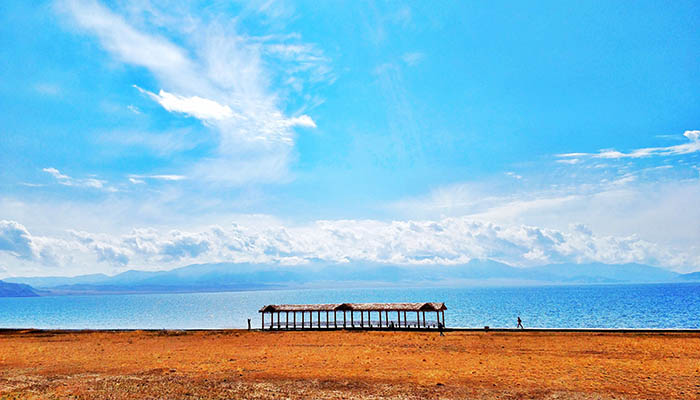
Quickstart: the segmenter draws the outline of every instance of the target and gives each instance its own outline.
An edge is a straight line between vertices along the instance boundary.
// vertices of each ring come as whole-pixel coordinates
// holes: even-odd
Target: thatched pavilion
[[[444,312],[447,308],[444,303],[430,302],[426,303],[346,303],[324,304],[293,304],[267,305],[258,310],[261,314],[261,329],[267,329],[370,329],[374,328],[383,329],[437,328],[441,325],[445,326]],[[426,312],[430,313],[435,312],[435,320],[426,320]],[[338,312],[342,312],[342,320],[338,319]],[[266,322],[266,314],[270,315],[268,324]],[[415,311],[415,319],[411,318]]]

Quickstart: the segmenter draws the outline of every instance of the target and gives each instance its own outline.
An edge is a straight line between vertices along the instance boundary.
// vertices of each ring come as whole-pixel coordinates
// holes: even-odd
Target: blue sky
[[[169,268],[194,262],[239,261],[292,265],[314,261],[449,264],[487,257],[518,266],[563,262],[647,263],[682,271],[700,270],[700,142],[699,7],[697,2],[521,2],[398,3],[394,2],[154,2],[62,0],[54,2],[5,1],[0,7],[0,160],[0,276],[47,275]]]

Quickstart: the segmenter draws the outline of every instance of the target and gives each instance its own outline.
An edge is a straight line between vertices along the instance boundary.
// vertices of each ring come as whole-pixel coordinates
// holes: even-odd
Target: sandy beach
[[[569,399],[696,399],[700,397],[700,333],[494,332],[448,332],[443,338],[434,332],[331,331],[327,332],[169,331],[79,332],[10,330],[0,333],[0,398],[78,398],[83,399],[204,398],[209,399],[242,398],[260,399],[277,398],[306,399],[310,398],[345,399],[363,398],[518,399],[522,398]]]

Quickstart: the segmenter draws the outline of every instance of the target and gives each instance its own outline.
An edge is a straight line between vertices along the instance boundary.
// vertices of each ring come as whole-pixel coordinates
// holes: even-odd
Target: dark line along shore
[[[509,328],[490,328],[452,327],[443,329],[443,332],[484,332],[517,333],[539,332],[544,333],[619,333],[668,334],[687,333],[700,335],[700,329],[667,329],[639,328],[527,328],[523,329]],[[97,332],[95,333],[122,332],[235,332],[249,330],[242,328],[214,328],[210,329],[202,328],[183,329],[119,328],[93,329],[89,328],[81,329],[56,329],[26,328],[0,328],[0,334],[39,334],[84,333]],[[270,330],[252,329],[252,331],[277,333],[284,332],[316,332],[320,333],[326,331],[364,331],[407,332],[436,332],[440,330],[433,328],[403,328],[399,329],[383,328],[361,328],[340,327],[325,329],[298,329],[294,330],[288,329],[276,329]]]

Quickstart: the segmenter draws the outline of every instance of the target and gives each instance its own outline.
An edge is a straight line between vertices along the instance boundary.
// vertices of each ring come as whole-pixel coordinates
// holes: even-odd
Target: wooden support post
[[[354,328],[354,312],[352,311],[350,312],[351,316],[351,327]]]
[[[320,311],[321,310],[317,311],[317,325],[320,330],[321,327],[321,316]]]
[[[346,328],[346,312],[347,311],[343,310],[343,328]]]
[[[296,322],[296,311],[293,311],[293,328],[295,331],[297,327]]]
[[[406,327],[408,327],[407,314],[407,313],[405,310],[403,313],[404,321],[405,328]]]
[[[304,325],[305,315],[304,311],[301,311],[301,327],[302,331],[304,329]]]
[[[436,311],[436,316],[437,320],[438,328],[440,327],[440,312],[438,311]]]
[[[444,310],[441,311],[442,317],[443,328],[444,327],[446,327],[445,319]]]
[[[364,326],[364,311],[360,311],[361,315],[361,322],[360,327],[363,328]]]
[[[289,329],[289,311],[286,311],[286,323],[285,328],[288,329]]]
[[[422,312],[423,318],[423,327],[427,327],[426,322],[426,320],[425,311]]]
[[[400,311],[397,311],[397,318],[398,328],[402,327],[401,326],[401,320]]]
[[[382,320],[381,311],[378,311],[379,321],[379,328],[383,327],[382,326]]]
[[[313,312],[311,311],[309,311],[309,328],[311,329],[313,328],[313,324],[312,320],[313,316]]]
[[[329,312],[330,311],[326,310],[326,328],[328,329],[330,328],[329,319]]]
[[[418,311],[416,311],[416,316],[417,320],[416,324],[416,328],[420,328],[420,315]]]
[[[389,318],[388,311],[385,310],[386,325],[387,329],[390,325],[390,321]]]
[[[338,311],[334,310],[334,326],[337,330],[337,312]]]
[[[264,330],[264,324],[265,314],[263,311],[261,314],[261,330]]]

